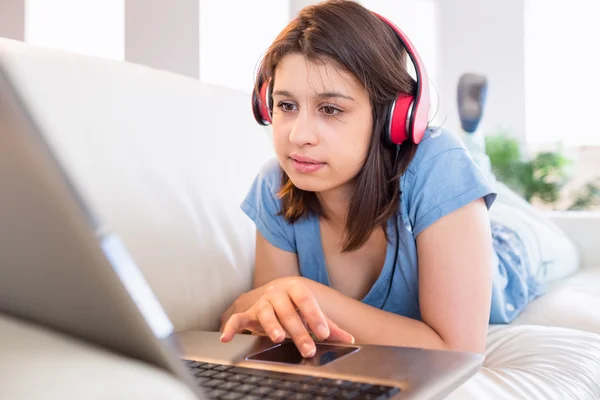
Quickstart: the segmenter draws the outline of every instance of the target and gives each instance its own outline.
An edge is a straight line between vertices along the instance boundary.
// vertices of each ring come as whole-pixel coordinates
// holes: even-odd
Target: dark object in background
[[[457,100],[458,110],[463,130],[472,135],[476,130],[482,117],[487,97],[488,82],[486,77],[482,75],[474,73],[465,73],[459,79],[457,91]]]

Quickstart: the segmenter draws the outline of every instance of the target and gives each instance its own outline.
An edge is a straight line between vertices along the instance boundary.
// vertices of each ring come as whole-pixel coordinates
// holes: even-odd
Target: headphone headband
[[[430,101],[428,78],[423,62],[411,41],[398,27],[386,18],[376,13],[371,12],[392,28],[400,43],[406,50],[415,69],[417,89],[415,95],[399,94],[390,108],[385,137],[392,143],[398,145],[409,139],[417,145],[422,139],[427,128],[429,115]],[[271,121],[269,82],[263,82],[260,76],[257,85],[259,92],[255,89],[252,94],[252,104],[254,116],[257,122],[262,125],[269,125]]]

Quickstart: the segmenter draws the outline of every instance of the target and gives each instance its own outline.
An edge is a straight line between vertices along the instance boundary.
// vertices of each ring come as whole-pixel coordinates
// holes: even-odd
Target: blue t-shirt
[[[421,319],[418,291],[418,268],[416,238],[422,231],[442,217],[483,196],[489,210],[497,195],[482,172],[469,155],[462,141],[455,135],[443,129],[428,129],[400,182],[401,190],[399,222],[399,242],[396,268],[393,269],[396,233],[393,221],[388,221],[387,231],[390,238],[384,265],[380,275],[368,293],[362,300],[366,304],[414,319]],[[280,186],[281,171],[277,159],[272,159],[261,169],[241,206],[242,210],[252,219],[263,236],[276,247],[297,254],[301,276],[331,286],[325,264],[318,218],[314,216],[302,218],[293,224],[288,223],[283,216],[277,215],[281,208],[281,202],[277,195]],[[528,300],[522,293],[515,293],[511,286],[515,280],[512,266],[505,266],[501,274],[496,273],[498,283],[493,292],[491,323],[504,323],[513,318]],[[392,286],[388,299],[384,302],[391,281]],[[499,263],[501,259],[496,254],[496,259]]]

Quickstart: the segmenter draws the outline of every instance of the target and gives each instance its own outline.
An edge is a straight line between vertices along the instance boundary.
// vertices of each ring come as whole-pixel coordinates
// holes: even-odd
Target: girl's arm
[[[420,308],[423,321],[414,320],[372,307],[317,282],[297,276],[297,272],[284,278],[265,271],[280,271],[272,267],[264,270],[255,282],[274,280],[243,295],[237,300],[236,318],[224,319],[224,335],[228,341],[234,333],[252,324],[256,324],[265,308],[256,306],[262,299],[271,306],[279,301],[293,297],[301,312],[312,319],[322,321],[321,312],[340,329],[351,334],[358,343],[382,344],[386,345],[484,352],[490,313],[493,251],[488,213],[484,201],[479,199],[443,217],[422,232],[417,238],[419,273]],[[281,330],[281,321],[288,321],[294,342],[302,343],[308,339],[306,330],[301,328],[295,308],[288,307],[285,312],[273,305],[274,313],[268,311],[269,315],[260,321],[265,332],[274,338],[275,329]],[[268,287],[278,289],[271,293],[266,293]],[[268,262],[275,262],[275,258],[271,255]]]
[[[258,288],[278,278],[294,276],[300,276],[297,254],[283,250],[273,245],[267,241],[257,229],[256,234],[255,266],[253,282],[253,288]]]
[[[358,343],[367,343],[414,347],[484,352],[490,313],[493,251],[488,213],[483,200],[477,200],[442,218],[421,233],[417,238],[419,266],[419,290],[420,308],[423,322],[380,310],[348,297],[324,285],[305,279],[305,284],[311,289],[325,315],[337,323],[340,328],[351,333]]]

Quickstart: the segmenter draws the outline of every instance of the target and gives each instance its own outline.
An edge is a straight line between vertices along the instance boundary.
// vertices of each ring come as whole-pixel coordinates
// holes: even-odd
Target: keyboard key
[[[217,372],[219,371],[207,370],[198,370],[198,372],[196,374],[197,377],[211,377],[219,373]]]
[[[194,368],[198,367],[201,363],[197,362],[198,361],[185,360],[185,364],[190,368]]]
[[[235,382],[226,382],[216,387],[219,389],[223,390],[230,391],[235,388],[242,385],[239,384],[241,383]]]
[[[247,376],[245,380],[243,381],[249,384],[259,385],[265,379],[260,377],[254,376]]]
[[[297,392],[306,393],[311,393],[319,389],[319,386],[310,384],[311,383],[304,383],[297,387],[296,390]]]
[[[210,391],[205,395],[209,396],[207,397],[212,399],[213,398],[215,399],[220,398],[228,393],[224,391],[219,389],[215,389],[211,391]]]
[[[199,385],[203,385],[206,382],[210,381],[212,379],[209,377],[196,377],[195,380]]]
[[[338,399],[355,399],[359,398],[360,394],[358,391],[349,391],[343,390],[338,392],[337,392],[335,396]]]
[[[283,389],[295,392],[299,390],[302,386],[302,384],[297,382],[289,381],[283,381],[278,387]]]
[[[245,392],[250,392],[256,389],[258,387],[256,386],[247,384],[243,384],[237,387],[236,387],[235,391],[240,392],[247,393]]]
[[[215,379],[219,379],[226,380],[230,377],[234,376],[233,374],[226,372],[219,372],[212,376],[214,380]],[[217,368],[210,370],[212,371],[219,371],[216,369]]]
[[[219,398],[222,400],[236,400],[244,398],[244,394],[235,392],[231,392]]]
[[[313,398],[314,397],[309,394],[305,393],[294,393],[288,398],[291,400],[307,400],[311,399],[312,400]]]
[[[333,380],[328,386],[332,387],[336,387],[342,389],[348,389],[352,387],[355,383],[350,381],[340,380]]]
[[[223,372],[233,368],[233,366],[225,365],[219,365],[213,368],[214,370]]]
[[[334,396],[339,390],[335,388],[331,388],[326,386],[321,386],[323,387],[319,387],[314,393],[315,395],[320,396]]]
[[[236,382],[245,383],[248,377],[248,376],[232,374],[227,380],[232,382]]]
[[[262,396],[266,395],[274,391],[274,389],[267,387],[257,387],[256,389],[251,392],[250,393],[250,394]]]
[[[322,378],[318,377],[311,380],[310,384],[316,384],[326,386],[336,386],[334,383],[337,381],[329,378]]]
[[[259,384],[266,386],[274,387],[276,388],[280,386],[283,382],[279,380],[268,378],[267,378],[260,382],[262,383]]]
[[[213,379],[212,379],[209,381],[205,382],[202,386],[209,388],[216,388],[222,384],[226,382],[225,381]]]
[[[274,398],[287,399],[291,398],[292,395],[293,397],[293,393],[285,390],[280,390],[282,389],[278,390],[277,390],[271,393],[269,393],[269,398]]]

